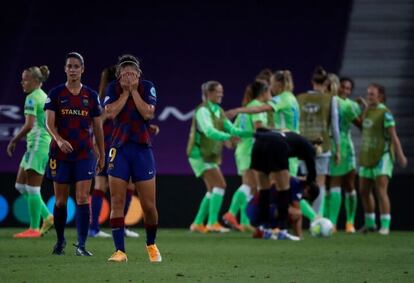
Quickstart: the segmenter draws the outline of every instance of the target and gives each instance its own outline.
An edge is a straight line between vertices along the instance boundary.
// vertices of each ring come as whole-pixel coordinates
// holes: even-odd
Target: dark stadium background
[[[223,83],[225,94],[223,105],[224,109],[239,106],[245,87],[262,68],[291,69],[295,83],[295,94],[310,89],[310,77],[315,65],[322,65],[330,72],[339,73],[353,1],[256,1],[244,2],[237,1],[172,1],[166,4],[161,1],[136,2],[121,1],[106,3],[102,1],[65,2],[55,1],[15,1],[3,9],[1,34],[0,105],[13,105],[22,107],[24,99],[19,83],[22,69],[34,65],[48,65],[52,74],[43,87],[46,91],[55,85],[64,82],[65,75],[63,71],[64,57],[67,52],[77,51],[84,55],[86,66],[83,82],[96,89],[99,83],[100,72],[103,68],[116,62],[118,56],[124,53],[132,53],[140,58],[145,78],[154,82],[158,95],[157,118],[153,121],[161,127],[161,133],[153,140],[158,170],[158,201],[161,227],[184,227],[190,224],[204,190],[202,182],[193,176],[185,155],[185,149],[191,120],[187,114],[200,102],[200,84],[208,80],[217,80]],[[3,107],[0,113],[0,177],[2,188],[0,192],[11,204],[18,195],[13,186],[19,161],[24,149],[24,142],[20,143],[15,157],[11,159],[6,156],[5,149],[13,130],[23,123],[23,119],[12,119],[6,116]],[[392,180],[390,191],[393,208],[393,229],[414,229],[412,222],[402,210],[414,196],[409,187],[413,179],[411,175],[403,175]],[[230,193],[236,189],[240,182],[234,166],[233,152],[225,150],[223,168],[229,184],[223,209],[228,207]],[[19,225],[10,213],[0,226]],[[46,181],[43,191],[46,200],[52,193],[50,183]],[[174,108],[186,118],[179,119],[167,111]]]

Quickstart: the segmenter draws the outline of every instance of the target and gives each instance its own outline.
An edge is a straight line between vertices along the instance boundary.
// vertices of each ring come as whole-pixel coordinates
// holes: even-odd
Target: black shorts
[[[272,132],[268,132],[264,133],[259,133],[255,134],[255,141],[252,152],[251,169],[252,169],[268,174],[271,172],[276,172],[284,170],[288,170],[289,166],[288,157],[289,159],[289,147],[283,134]]]

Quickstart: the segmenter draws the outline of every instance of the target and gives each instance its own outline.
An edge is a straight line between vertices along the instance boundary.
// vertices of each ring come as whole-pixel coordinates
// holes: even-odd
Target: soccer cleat
[[[239,224],[236,218],[232,213],[228,212],[224,214],[222,218],[225,223],[234,229],[238,231],[243,231],[243,227]]]
[[[128,260],[126,253],[122,252],[121,250],[117,250],[116,252],[112,254],[110,258],[108,258],[108,261],[113,262],[127,262]]]
[[[390,230],[387,228],[380,228],[378,232],[381,236],[382,235],[386,236],[390,234]]]
[[[161,254],[160,253],[156,245],[155,244],[147,246],[147,250],[149,257],[150,262],[161,262],[162,260]]]
[[[111,235],[105,232],[100,230],[98,231],[93,230],[89,230],[88,235],[89,237],[98,238],[110,238],[111,236]]]
[[[204,233],[202,234],[208,233],[208,231],[207,227],[203,224],[194,224],[194,223],[190,225],[190,230],[191,232],[195,232]]]
[[[75,255],[78,256],[92,256],[93,254],[91,252],[87,251],[85,247],[83,246],[79,246],[78,244],[74,244],[72,245],[76,248],[75,251]]]
[[[43,221],[42,226],[40,230],[40,232],[42,236],[44,235],[53,227],[54,223],[54,217],[51,215],[50,215],[45,219]]]
[[[64,250],[66,246],[66,241],[61,242],[63,243],[56,243],[53,249],[52,254],[55,255],[63,255],[65,254]]]
[[[241,225],[243,233],[244,232],[254,232],[256,228],[253,226],[249,224],[245,225]]]
[[[276,234],[272,234],[270,238],[274,240],[287,240],[296,241],[300,241],[300,237],[295,236],[288,233],[287,230],[281,230]]]
[[[30,229],[29,227],[29,229],[19,233],[13,235],[14,238],[37,238],[41,237],[41,234],[39,230]]]
[[[366,234],[370,232],[376,232],[377,230],[377,226],[375,225],[371,227],[368,227],[364,226],[357,231],[364,234]]]
[[[125,237],[136,238],[140,237],[139,236],[139,234],[133,231],[126,228],[125,227],[124,232]]]
[[[211,225],[207,225],[206,227],[209,232],[216,232],[225,233],[230,231],[230,229],[224,227],[219,223],[218,222],[216,223]]]
[[[346,223],[346,227],[345,232],[348,233],[355,233],[355,228],[353,224],[351,223]]]

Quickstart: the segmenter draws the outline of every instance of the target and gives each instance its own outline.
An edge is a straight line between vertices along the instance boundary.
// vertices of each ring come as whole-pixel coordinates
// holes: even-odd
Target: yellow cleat
[[[346,223],[346,233],[355,233],[355,228],[353,224],[351,223]]]
[[[208,233],[208,230],[204,224],[193,224],[195,223],[191,224],[190,229],[191,232]]]
[[[53,227],[54,223],[54,217],[51,215],[44,220],[42,226],[40,230],[41,235],[43,236],[45,234]]]
[[[126,253],[125,253],[120,250],[119,250],[112,254],[112,255],[108,260],[108,261],[113,262],[127,262],[128,260]]]
[[[162,260],[161,254],[160,253],[156,245],[155,244],[147,246],[147,250],[149,257],[150,262],[161,262]]]

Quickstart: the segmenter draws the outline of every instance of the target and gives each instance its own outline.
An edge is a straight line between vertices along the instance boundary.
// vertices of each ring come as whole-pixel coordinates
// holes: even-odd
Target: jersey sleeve
[[[394,127],[395,125],[395,121],[393,115],[390,111],[386,111],[384,114],[384,128]]]
[[[117,95],[116,94],[116,84],[113,82],[108,85],[105,90],[105,94],[103,102],[103,106],[105,106],[112,103],[118,99]]]
[[[356,102],[352,101],[350,101],[347,113],[348,116],[350,121],[352,121],[356,119],[360,116],[361,112],[361,110],[359,106]]]
[[[196,116],[196,121],[199,128],[207,137],[212,139],[215,140],[224,141],[230,139],[231,135],[228,133],[217,130],[213,125],[211,115],[209,111],[206,107],[200,107],[195,114]]]
[[[96,91],[91,91],[91,100],[92,102],[90,116],[93,117],[97,117],[101,115],[102,111],[102,109],[99,100],[98,95]]]
[[[145,81],[144,90],[144,101],[149,104],[155,106],[156,106],[157,102],[157,96],[155,87],[153,83],[149,81]]]
[[[236,127],[233,125],[229,119],[225,119],[224,122],[224,129],[232,135],[240,137],[252,137],[254,133],[250,131]]]
[[[51,90],[48,94],[48,96],[45,103],[44,110],[51,110],[57,112],[58,110],[58,94],[57,90],[53,89],[55,90]]]
[[[24,114],[25,116],[29,115],[36,116],[37,111],[36,110],[38,106],[35,99],[30,95],[29,94],[26,98],[24,108]]]

